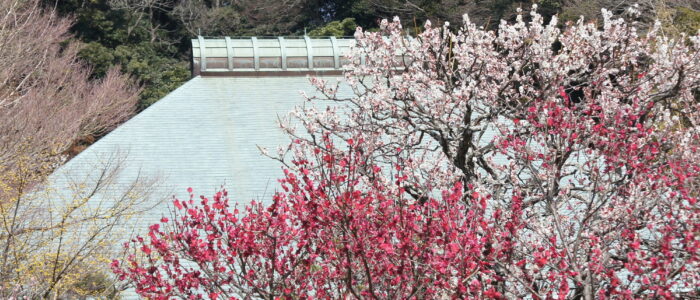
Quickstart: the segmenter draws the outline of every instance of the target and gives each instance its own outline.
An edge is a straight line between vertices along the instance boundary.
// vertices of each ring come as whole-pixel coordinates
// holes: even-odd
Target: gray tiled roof
[[[175,195],[182,198],[187,198],[186,188],[192,187],[197,195],[212,195],[223,184],[238,203],[246,203],[253,199],[269,201],[277,185],[277,179],[282,174],[280,163],[259,154],[258,145],[274,149],[288,142],[288,138],[277,126],[277,115],[284,116],[296,106],[303,103],[302,90],[312,95],[315,90],[305,77],[272,76],[268,77],[195,77],[88,148],[54,173],[51,179],[58,185],[69,179],[94,177],[101,161],[117,153],[125,157],[125,163],[117,181],[109,186],[108,190],[117,193],[124,189],[139,175],[158,179],[158,184],[152,194],[154,203],[159,199],[168,199]],[[166,213],[167,200],[158,208],[149,212],[143,223],[153,223]]]

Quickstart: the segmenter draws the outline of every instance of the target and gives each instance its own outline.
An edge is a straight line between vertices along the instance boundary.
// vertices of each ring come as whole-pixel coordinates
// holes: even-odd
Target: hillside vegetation
[[[189,40],[196,35],[213,36],[244,36],[311,35],[320,36],[333,35],[340,36],[353,34],[357,26],[371,30],[377,29],[379,19],[399,16],[404,23],[406,30],[415,34],[426,20],[439,23],[446,21],[460,25],[463,14],[467,13],[472,21],[489,29],[495,29],[501,19],[512,21],[517,8],[529,9],[532,4],[537,4],[540,12],[546,19],[555,14],[565,22],[584,16],[590,20],[599,19],[600,9],[605,7],[620,15],[634,2],[623,0],[521,0],[265,0],[44,0],[47,7],[55,7],[63,16],[70,15],[77,19],[71,30],[84,45],[79,55],[93,66],[93,77],[101,78],[112,66],[120,66],[122,71],[135,77],[144,87],[140,97],[139,109],[147,107],[189,79]],[[648,23],[655,19],[661,19],[670,34],[691,33],[700,28],[700,2],[689,0],[642,0],[637,3],[642,14],[637,20]]]

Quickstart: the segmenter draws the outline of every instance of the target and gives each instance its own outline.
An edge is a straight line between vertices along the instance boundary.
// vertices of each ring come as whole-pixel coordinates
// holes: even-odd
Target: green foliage
[[[179,27],[171,28],[172,20],[165,14],[137,15],[124,9],[113,9],[106,0],[92,0],[88,1],[68,0],[57,5],[59,12],[75,15],[76,22],[71,30],[86,44],[79,54],[81,58],[87,61],[93,67],[93,76],[97,78],[103,77],[111,66],[120,66],[122,71],[133,76],[144,88],[140,96],[140,109],[144,109],[189,79],[189,71],[186,52],[188,48],[185,42],[187,36]]]
[[[324,26],[313,30],[309,32],[309,36],[352,36],[357,28],[354,18],[347,18],[340,21],[334,21],[330,22]]]
[[[112,50],[97,42],[90,42],[83,47],[79,53],[80,57],[88,62],[92,67],[94,76],[101,77],[105,75],[107,71],[114,63],[114,56]]]
[[[583,3],[579,3],[579,5],[574,6],[570,6],[564,7],[558,15],[559,19],[563,25],[567,22],[575,22],[582,16],[587,20],[593,20],[598,16],[600,9],[594,2],[589,2],[583,1]]]
[[[562,6],[561,0],[539,0],[538,2],[537,0],[538,6],[538,12],[546,18],[548,18],[556,14],[561,10]]]
[[[144,79],[147,84],[141,95],[141,108],[145,108],[154,103],[185,82],[190,79],[190,71],[187,62],[178,61],[171,64],[159,64],[157,69],[153,69],[148,76],[145,76]]]
[[[198,29],[201,30],[201,35],[216,36],[236,35],[238,30],[240,30],[243,21],[239,13],[233,7],[219,7],[203,11],[204,16],[195,21]],[[193,27],[191,31],[193,36],[196,32]]]
[[[146,108],[189,79],[189,68],[185,60],[160,55],[157,49],[147,42],[142,42],[135,45],[121,45],[116,47],[113,52],[114,58],[114,64],[121,65],[124,71],[137,77],[145,87],[141,95],[140,108]]]
[[[190,74],[187,62],[183,59],[161,56],[157,50],[151,44],[144,42],[134,45],[118,45],[113,50],[97,42],[90,42],[80,51],[80,56],[92,65],[94,76],[102,77],[109,68],[116,65],[121,66],[122,70],[138,79],[144,88],[140,96],[140,109],[144,109],[189,79]]]
[[[76,22],[72,29],[73,33],[77,35],[84,43],[97,42],[108,47],[114,47],[127,41],[127,31],[126,20],[124,14],[118,11],[111,10],[106,0],[92,0],[88,1],[76,0],[68,0],[56,5],[59,12],[65,15],[71,15],[76,18]],[[55,4],[50,0],[46,0],[47,7]]]
[[[680,7],[676,9],[676,15],[674,19],[674,24],[679,31],[691,35],[696,34],[700,28],[700,12],[684,7]]]
[[[144,0],[141,4],[156,5],[152,10],[130,7],[115,8],[110,6],[109,0],[43,0],[48,7],[56,7],[63,15],[72,15],[77,19],[72,32],[86,45],[79,55],[93,66],[94,77],[102,77],[111,66],[120,66],[122,71],[135,77],[144,87],[141,97],[140,107],[145,108],[189,79],[189,40],[198,34],[209,36],[251,36],[300,35],[308,29],[311,36],[352,36],[357,26],[371,30],[377,28],[378,20],[398,15],[403,21],[408,32],[418,31],[427,19],[439,24],[445,20],[459,25],[463,13],[468,13],[473,22],[493,29],[497,28],[500,19],[513,20],[517,7],[527,11],[533,3],[538,4],[540,13],[547,18],[557,13],[563,22],[576,20],[582,15],[589,20],[596,20],[602,8],[612,2],[606,0],[584,1],[542,0],[411,0],[306,0],[292,1],[266,0],[242,0],[232,1],[210,0]],[[677,32],[694,33],[700,28],[700,12],[689,8],[673,6],[673,11],[668,20]]]

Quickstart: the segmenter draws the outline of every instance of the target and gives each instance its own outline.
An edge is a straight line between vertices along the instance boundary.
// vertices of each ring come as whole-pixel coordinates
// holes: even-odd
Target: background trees
[[[462,14],[468,13],[473,23],[495,30],[502,18],[514,22],[516,8],[528,9],[533,2],[539,5],[539,12],[547,19],[557,13],[562,21],[575,20],[582,15],[591,20],[602,20],[599,9],[607,8],[616,14],[622,14],[629,6],[639,2],[640,21],[649,23],[658,18],[666,25],[665,31],[678,33],[672,26],[680,26],[685,33],[693,33],[698,29],[698,1],[680,0],[653,0],[639,1],[615,0],[586,1],[570,0],[476,0],[472,1],[456,0],[396,0],[388,1],[366,0],[294,0],[276,1],[228,0],[73,0],[65,1],[43,0],[46,7],[55,8],[63,15],[75,15],[77,20],[70,30],[80,41],[89,44],[81,50],[80,57],[88,61],[94,69],[93,76],[100,79],[111,66],[120,66],[122,71],[135,77],[144,86],[138,109],[143,109],[189,79],[189,40],[199,34],[207,36],[260,36],[301,35],[305,32],[317,35],[353,35],[356,25],[369,30],[377,30],[379,20],[399,16],[404,22],[404,29],[414,34],[422,30],[421,25],[426,21],[460,23]]]
[[[93,69],[92,78],[103,78],[107,70],[115,66],[120,67],[122,71],[134,77],[144,88],[140,94],[139,109],[143,109],[183,83],[189,78],[188,64],[185,54],[189,49],[185,42],[188,37],[179,31],[167,15],[170,6],[160,1],[149,1],[150,5],[130,2],[111,2],[106,0],[92,1],[71,0],[58,3],[51,1],[43,1],[49,9],[55,8],[62,16],[75,16],[75,21],[70,31],[84,44],[78,56],[88,62]],[[127,6],[134,3],[134,7]]]
[[[381,33],[357,31],[357,44],[343,84],[312,78],[322,96],[308,100],[337,103],[332,109],[304,106],[294,112],[300,128],[284,125],[292,140],[288,152],[278,159],[288,167],[281,182],[284,191],[276,195],[269,207],[254,203],[241,211],[229,205],[225,191],[210,198],[175,200],[175,218],[151,226],[148,238],[136,238],[126,245],[132,256],[113,263],[114,272],[136,285],[139,294],[150,297],[197,296],[372,298],[592,298],[693,297],[700,293],[700,207],[697,189],[700,178],[700,120],[698,96],[700,89],[700,34],[668,38],[660,23],[641,34],[634,26],[604,10],[600,26],[580,20],[561,29],[555,16],[548,23],[536,12],[518,15],[512,23],[501,21],[497,32],[485,30],[466,17],[458,30],[427,25],[415,39],[407,39],[399,21],[381,22]],[[347,99],[337,96],[339,88],[351,89],[355,94]]]
[[[68,40],[71,21],[42,10],[37,2],[13,1],[2,1],[3,14],[2,21],[0,63],[3,67],[0,76],[0,140],[0,159],[5,163],[15,161],[17,155],[26,155],[33,160],[41,156],[57,157],[68,150],[72,144],[93,136],[101,136],[134,114],[139,88],[116,69],[105,70],[105,78],[97,81],[90,81],[90,68],[78,59],[79,46]]]
[[[85,282],[104,276],[103,255],[110,256],[108,239],[114,226],[132,213],[142,197],[146,182],[134,183],[131,195],[112,195],[120,201],[87,202],[105,187],[119,170],[119,160],[115,159],[105,163],[102,175],[96,181],[77,182],[63,190],[48,190],[43,187],[50,173],[80,151],[83,145],[108,132],[135,113],[140,88],[116,68],[107,69],[100,80],[91,80],[91,68],[78,58],[81,49],[71,38],[69,31],[73,20],[58,17],[54,12],[42,9],[38,1],[6,0],[0,2],[0,113],[0,297],[51,297],[73,293],[89,293],[96,295],[106,292],[108,285],[106,280],[100,289],[89,289],[91,282]]]
[[[321,123],[334,128],[334,135],[363,146],[356,150],[362,159],[373,163],[364,163],[359,166],[381,166],[397,164],[401,170],[417,170],[423,173],[402,178],[398,187],[379,180],[382,176],[374,175],[361,167],[357,172],[364,181],[358,188],[366,193],[374,190],[365,189],[370,183],[387,190],[368,199],[369,203],[379,203],[377,199],[411,197],[417,203],[428,203],[431,197],[449,202],[449,197],[443,199],[433,195],[442,191],[453,191],[455,184],[463,188],[462,194],[482,199],[470,192],[481,185],[495,188],[477,193],[496,199],[505,207],[518,201],[507,196],[522,194],[524,209],[531,209],[529,217],[544,216],[560,223],[564,229],[556,228],[558,241],[571,240],[570,232],[600,233],[602,224],[635,224],[650,220],[667,227],[640,229],[639,225],[622,225],[603,230],[609,240],[603,239],[602,245],[590,245],[579,253],[570,254],[565,262],[567,266],[576,266],[580,257],[589,258],[587,251],[596,247],[609,254],[601,262],[601,270],[613,270],[612,273],[575,276],[570,273],[551,273],[552,267],[544,268],[529,257],[523,256],[525,266],[537,265],[539,271],[510,270],[506,267],[491,265],[489,256],[469,258],[476,260],[485,260],[488,266],[481,271],[492,271],[496,275],[492,278],[479,279],[482,290],[469,288],[467,292],[484,293],[491,291],[516,294],[520,291],[506,291],[499,282],[511,274],[524,274],[532,277],[532,283],[523,290],[537,286],[536,293],[552,291],[552,286],[534,284],[545,276],[570,276],[553,282],[572,284],[579,283],[574,291],[576,295],[591,295],[588,291],[601,290],[611,293],[625,290],[609,288],[623,270],[631,270],[627,265],[634,257],[645,256],[642,271],[632,270],[633,275],[627,282],[652,282],[656,285],[647,289],[660,293],[667,291],[681,282],[695,282],[685,277],[680,281],[673,278],[687,274],[688,269],[678,268],[684,262],[694,263],[694,248],[678,249],[677,245],[690,245],[694,240],[693,231],[669,220],[671,216],[691,224],[696,212],[694,204],[694,155],[676,149],[671,145],[695,145],[687,141],[697,140],[692,131],[696,123],[688,102],[692,94],[697,98],[697,91],[685,83],[696,80],[692,62],[677,44],[670,44],[658,35],[651,35],[659,39],[658,45],[668,45],[675,62],[656,54],[668,53],[657,49],[647,48],[640,53],[615,52],[616,47],[600,52],[577,52],[569,57],[586,57],[597,63],[586,69],[585,63],[572,61],[566,74],[554,72],[570,80],[564,81],[560,78],[549,78],[532,70],[552,70],[545,59],[538,61],[530,59],[521,65],[522,69],[508,75],[526,78],[507,83],[508,88],[534,87],[533,91],[523,90],[518,98],[505,89],[498,95],[515,101],[505,107],[493,106],[499,110],[486,114],[500,116],[517,124],[528,124],[521,132],[498,127],[508,138],[494,142],[493,146],[470,145],[463,141],[488,131],[480,126],[494,120],[487,118],[478,118],[480,107],[473,107],[474,123],[467,127],[454,120],[442,121],[434,115],[420,115],[426,111],[408,110],[410,117],[420,117],[412,124],[401,123],[392,115],[384,116],[381,121],[398,121],[387,128],[391,143],[404,143],[406,137],[390,131],[399,128],[413,128],[418,135],[418,143],[432,137],[439,152],[419,148],[405,152],[392,150],[390,145],[368,151],[365,147],[375,147],[380,139],[355,132],[344,131],[342,124],[334,124],[331,119],[315,119],[320,116],[303,113],[309,125]],[[3,249],[0,276],[3,282],[2,293],[6,296],[45,296],[61,294],[75,287],[82,277],[78,269],[93,269],[97,253],[103,248],[109,230],[131,212],[140,198],[133,195],[115,195],[127,197],[116,206],[89,206],[87,200],[104,186],[118,170],[118,164],[108,164],[100,180],[76,186],[76,190],[38,193],[38,188],[45,182],[46,176],[66,159],[128,117],[134,110],[133,104],[138,90],[121,72],[135,76],[145,87],[140,94],[140,107],[144,108],[188,78],[186,52],[189,47],[188,41],[192,34],[263,35],[300,34],[306,31],[316,34],[349,34],[355,23],[369,29],[376,29],[378,19],[392,15],[399,15],[413,23],[409,30],[414,35],[424,31],[416,26],[429,18],[435,21],[460,21],[462,11],[470,12],[475,25],[493,29],[499,26],[495,19],[517,20],[513,10],[525,3],[521,1],[488,1],[478,2],[452,1],[232,1],[212,1],[112,0],[83,1],[79,0],[55,2],[48,0],[40,2],[49,10],[54,9],[62,15],[75,14],[75,22],[71,23],[39,9],[37,1],[2,1],[2,22],[0,58],[3,68],[0,72],[0,142],[0,210],[3,228],[0,234]],[[409,84],[425,85],[426,79],[441,81],[426,86],[457,88],[456,82],[475,82],[480,90],[491,92],[493,87],[484,84],[496,84],[505,77],[472,78],[456,76],[451,68],[455,64],[466,68],[466,62],[456,60],[455,51],[446,40],[462,41],[461,47],[476,40],[457,38],[428,29],[423,40],[435,42],[435,47],[422,49],[423,54],[414,51],[410,57],[417,59],[438,60],[435,71],[421,73],[425,78],[405,80]],[[697,8],[694,2],[647,1],[639,9],[637,19],[645,22],[658,17],[663,21],[660,31],[669,36],[697,32]],[[630,3],[597,1],[591,6],[583,6],[580,2],[538,1],[546,19],[558,11],[566,19],[576,19],[580,13],[599,19],[598,25],[603,26],[604,17],[597,12],[600,6],[614,7],[614,13],[622,13],[629,7]],[[609,158],[605,171],[613,172],[614,176],[598,177],[593,164],[580,163],[576,168],[584,170],[573,174],[565,172],[561,174],[551,173],[554,167],[573,167],[562,163],[573,155],[585,161],[593,154]],[[498,40],[505,49],[514,45],[519,45],[535,58],[551,50],[558,56],[561,50],[572,51],[561,41],[547,45],[552,47],[532,48],[531,41],[536,39],[532,36],[525,44],[517,44],[517,36],[511,40]],[[589,188],[564,189],[558,179],[585,173],[584,178],[595,177],[591,182],[607,184],[608,189],[601,191]],[[619,210],[611,210],[610,215],[592,215],[583,219],[570,220],[559,209],[569,213],[578,209],[587,209],[596,213],[613,205],[620,208],[626,208],[642,216],[642,221],[631,219]],[[494,168],[487,159],[496,152],[523,169],[515,172],[512,165],[505,169],[517,173],[516,179],[497,181],[493,178],[503,179],[504,169]],[[365,280],[368,284],[353,285],[353,280],[333,283],[340,287],[344,282],[348,292],[375,293],[368,290],[370,279],[375,275],[385,279],[382,273],[351,277],[354,280]],[[578,110],[584,97],[595,99],[626,99],[615,103],[601,102],[587,108],[592,116],[581,116]],[[405,103],[415,96],[409,86],[403,88],[390,78],[387,85],[401,91],[393,103]],[[657,206],[631,201],[632,204],[619,205],[620,199],[627,199],[635,194],[637,198],[660,199]],[[661,130],[653,133],[634,133],[622,121],[629,117],[644,129]],[[583,197],[576,192],[590,192],[594,190],[610,197],[579,202],[574,201]],[[436,169],[425,169],[429,164],[419,165],[419,159],[403,157],[401,153],[419,153],[423,162],[442,161]],[[551,228],[536,228],[527,228],[525,235],[535,233],[551,238]],[[557,94],[571,103],[565,105],[536,95]],[[562,142],[549,136],[560,137],[579,146],[574,150],[562,150]],[[370,37],[368,45],[376,46],[377,53],[398,49],[384,46]],[[67,228],[80,228],[84,234],[81,238],[69,240]],[[317,199],[326,203],[345,203],[343,198],[323,196]],[[651,263],[650,253],[658,253],[660,248],[668,257],[655,259],[664,263]],[[648,182],[662,182],[668,194],[649,192],[660,189]],[[611,108],[624,108],[617,118],[604,113]],[[318,182],[343,184],[336,178],[317,177]],[[386,99],[385,91],[373,91],[365,96]],[[386,75],[370,72],[358,71],[356,78]],[[381,124],[361,117],[361,113],[357,121],[366,121],[366,129]],[[613,144],[609,141],[633,137],[634,143]],[[550,172],[543,175],[550,180],[539,179],[536,171],[542,168]],[[378,58],[374,67],[386,66],[387,57]],[[366,214],[383,226],[382,215]],[[336,193],[341,196],[341,191],[354,188],[355,183],[348,183]],[[657,80],[679,78],[675,86]],[[544,132],[537,124],[562,129]],[[558,202],[557,197],[567,197],[570,208]],[[511,57],[512,61],[495,61],[494,67],[518,61]],[[277,284],[268,285],[267,294],[276,293]],[[289,167],[304,174],[302,168],[303,162]],[[340,162],[351,156],[333,152]],[[481,182],[484,171],[493,177],[490,181]],[[544,245],[519,244],[521,250]],[[594,32],[594,27],[579,26],[582,32]],[[614,64],[620,53],[624,54],[621,60],[630,64]],[[591,128],[567,127],[573,124],[589,124]],[[580,156],[584,143],[592,152]],[[405,213],[421,216],[427,212],[414,210]],[[631,96],[636,94],[653,95],[639,100]],[[391,293],[390,288],[378,288],[377,293]],[[381,244],[392,250],[394,245],[386,242],[386,236]],[[627,149],[626,153],[611,152],[606,149]],[[656,220],[661,212],[668,213],[666,219]],[[680,243],[680,232],[690,236]],[[487,34],[482,41],[493,41],[494,37]],[[563,242],[551,242],[557,251]],[[595,277],[598,283],[580,283]],[[499,74],[497,69],[489,69],[484,73]],[[331,262],[334,251],[324,253]],[[431,35],[442,36],[443,40],[431,40]],[[474,86],[458,93],[475,92]],[[57,197],[67,193],[78,196],[65,198]],[[78,57],[89,61],[89,67],[79,61]],[[551,116],[538,115],[542,111],[552,112]],[[603,80],[603,88],[594,87],[601,82],[591,78]],[[683,199],[680,205],[667,199]],[[554,27],[547,27],[548,35],[555,31]],[[366,108],[358,107],[358,112],[370,112]],[[498,38],[507,39],[509,33],[505,32]],[[404,144],[402,149],[408,149],[416,145]],[[609,128],[623,128],[611,134]],[[429,180],[437,179],[439,184],[431,185]],[[619,241],[631,241],[629,248]],[[331,215],[341,213],[337,210],[328,210]],[[68,29],[77,36],[77,40],[68,34]],[[643,110],[651,102],[654,109]],[[644,276],[651,270],[655,272],[653,276]],[[427,257],[421,264],[431,264]],[[403,212],[403,210],[390,207],[392,211]],[[647,60],[653,61],[656,65],[647,65]],[[560,83],[555,92],[553,83]],[[489,217],[487,223],[499,218]],[[518,115],[523,109],[527,109],[527,113]],[[650,164],[657,168],[642,168]],[[467,213],[473,207],[465,205]],[[690,38],[686,43],[696,45]],[[624,60],[631,57],[641,61]],[[516,26],[508,30],[522,30]],[[587,140],[576,140],[584,135]],[[504,182],[493,187],[493,182]],[[603,42],[593,39],[592,44]],[[533,148],[529,143],[541,145]],[[426,276],[439,276],[428,272]],[[661,88],[651,91],[648,87]],[[539,194],[532,191],[539,187]],[[620,233],[625,236],[617,236],[612,233]],[[345,278],[338,275],[334,280]],[[432,52],[434,57],[424,55]],[[316,145],[319,150],[325,145]],[[119,72],[114,67],[122,67]],[[377,263],[385,263],[380,258]],[[632,80],[641,74],[637,81]],[[679,64],[686,67],[678,69]],[[428,174],[439,177],[430,178]],[[630,182],[629,186],[620,184]],[[526,22],[530,17],[526,14]],[[564,191],[564,195],[556,194]]]

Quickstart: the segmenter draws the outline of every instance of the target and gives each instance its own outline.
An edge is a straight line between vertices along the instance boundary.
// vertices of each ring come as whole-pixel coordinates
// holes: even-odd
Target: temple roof
[[[59,191],[51,196],[52,205],[59,205],[61,198],[67,206],[74,199],[89,199],[89,205],[107,207],[131,193],[144,193],[148,199],[142,208],[146,213],[126,221],[126,234],[143,232],[150,225],[169,215],[170,200],[175,196],[180,199],[189,199],[188,188],[192,188],[195,195],[211,196],[223,186],[229,191],[230,198],[242,206],[253,200],[269,202],[279,186],[277,180],[283,176],[281,163],[260,154],[259,146],[273,150],[289,144],[289,138],[278,126],[278,117],[286,117],[295,107],[306,103],[302,92],[313,96],[317,89],[310,84],[307,74],[332,80],[341,77],[341,67],[346,61],[343,55],[354,41],[345,39],[276,38],[272,39],[243,38],[199,39],[193,40],[193,78],[99,140],[55,171],[49,178],[47,191]],[[104,179],[105,171],[110,168],[117,170],[104,186],[92,194],[92,186]],[[138,298],[130,289],[123,297]],[[123,238],[115,236],[115,246],[120,245]],[[144,183],[146,188],[135,188],[134,183]]]
[[[121,170],[117,178],[102,192],[117,194],[127,189],[134,180],[141,178],[157,179],[157,183],[151,194],[155,204],[159,200],[172,198],[173,194],[181,198],[188,198],[186,188],[192,187],[197,195],[211,195],[223,185],[229,190],[233,200],[244,203],[254,199],[268,201],[277,187],[277,178],[282,177],[281,164],[262,155],[257,146],[266,147],[274,151],[280,145],[286,145],[289,140],[277,124],[279,115],[284,117],[296,106],[305,102],[301,90],[313,96],[315,90],[306,77],[297,76],[245,77],[207,77],[197,76],[101,139],[57,170],[51,177],[55,185],[66,185],[75,182],[89,182],[99,175],[100,170],[107,160],[119,157]],[[163,215],[167,215],[167,207],[164,203],[139,222],[143,226],[154,223]]]

